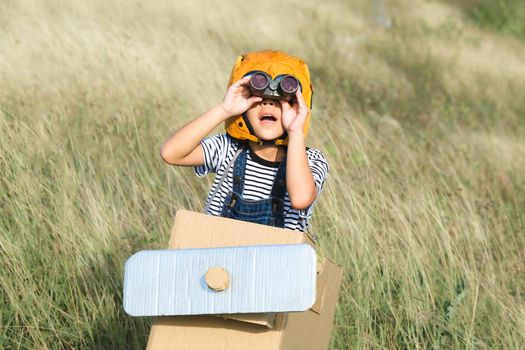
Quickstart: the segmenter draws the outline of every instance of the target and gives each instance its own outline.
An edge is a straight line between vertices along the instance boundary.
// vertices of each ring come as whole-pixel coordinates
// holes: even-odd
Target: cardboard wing
[[[138,252],[128,259],[125,266],[124,289],[124,310],[132,316],[155,316],[279,312],[304,311],[310,308],[315,300],[316,278],[316,254],[312,247],[306,244],[272,245],[198,249],[158,250]]]

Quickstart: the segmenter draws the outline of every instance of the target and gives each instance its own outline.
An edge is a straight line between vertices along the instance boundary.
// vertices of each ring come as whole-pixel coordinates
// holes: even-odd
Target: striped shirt
[[[207,198],[208,214],[220,216],[227,195],[233,188],[233,163],[221,186],[213,197],[212,196],[219,184],[221,178],[238,149],[240,144],[224,133],[203,139],[201,143],[204,154],[204,164],[194,169],[197,176],[202,177],[211,172],[217,173]],[[246,200],[259,200],[269,198],[277,172],[279,163],[265,160],[248,150],[242,198]],[[304,210],[297,210],[292,208],[287,192],[284,199],[284,206],[285,228],[306,232],[315,202],[308,208]],[[307,148],[306,153],[309,164],[315,183],[318,195],[320,194],[329,171],[328,163],[324,155],[318,149]]]

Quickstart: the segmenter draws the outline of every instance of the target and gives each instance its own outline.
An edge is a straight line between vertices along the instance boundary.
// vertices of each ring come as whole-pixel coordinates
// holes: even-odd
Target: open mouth
[[[264,114],[266,115],[262,115],[260,118],[261,121],[275,121],[277,120],[273,115],[269,114]]]

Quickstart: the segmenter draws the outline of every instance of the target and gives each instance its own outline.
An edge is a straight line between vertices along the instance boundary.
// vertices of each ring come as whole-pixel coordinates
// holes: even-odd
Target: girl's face
[[[248,119],[256,136],[265,141],[270,141],[278,138],[283,135],[285,131],[282,122],[281,116],[282,112],[280,100],[268,99],[264,99],[264,100],[253,105],[246,113]]]

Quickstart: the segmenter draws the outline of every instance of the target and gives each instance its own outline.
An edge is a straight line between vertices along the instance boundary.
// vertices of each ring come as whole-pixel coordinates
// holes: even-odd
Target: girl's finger
[[[288,101],[284,100],[280,100],[283,112],[288,111],[291,107]]]
[[[258,96],[253,96],[248,99],[248,100],[251,106],[252,105],[254,104],[262,101],[262,98]]]
[[[301,108],[306,108],[306,104],[303,96],[300,90],[298,89],[296,93],[296,97],[299,104]]]
[[[234,83],[233,83],[231,87],[233,88],[237,88],[241,86],[241,85],[245,85],[249,80],[250,77],[248,76],[240,79]]]
[[[238,81],[239,83],[239,85],[245,85],[249,82],[250,78],[250,76],[245,76],[247,77],[244,77]]]

